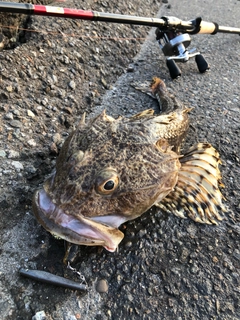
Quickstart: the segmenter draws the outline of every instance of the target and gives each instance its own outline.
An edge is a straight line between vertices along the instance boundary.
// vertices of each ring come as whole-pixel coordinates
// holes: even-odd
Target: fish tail
[[[164,81],[157,77],[153,77],[152,82],[150,87],[151,89],[152,94],[158,101],[161,114],[162,113],[169,113],[177,110],[178,109],[182,110],[186,108],[185,107],[177,98],[174,94],[170,93]]]
[[[153,94],[156,94],[158,92],[159,95],[165,95],[168,91],[168,90],[164,81],[161,79],[157,77],[153,77],[152,82],[150,86]]]
[[[219,186],[224,187],[221,181],[221,174],[218,167],[221,162],[220,160],[219,153],[209,143],[200,143],[188,150],[188,151],[184,156],[180,158],[181,166],[176,187],[158,206],[168,212],[171,212],[180,217],[184,218],[188,217],[199,223],[214,224],[224,219],[219,212],[226,212],[226,208],[222,202],[224,198],[221,193]]]
[[[169,101],[171,101],[169,98],[169,93],[164,81],[159,78],[155,77],[153,77],[152,82],[150,87],[152,92],[152,95],[157,99],[159,106],[160,109],[160,113],[174,111],[172,110],[168,110],[171,105],[171,102],[169,105]]]

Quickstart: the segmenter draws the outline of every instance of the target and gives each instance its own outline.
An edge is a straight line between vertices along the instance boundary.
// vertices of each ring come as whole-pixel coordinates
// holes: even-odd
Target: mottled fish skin
[[[121,117],[114,119],[103,112],[95,118],[85,121],[84,115],[77,128],[67,139],[64,144],[57,160],[55,172],[45,183],[42,189],[35,192],[33,203],[34,212],[39,222],[52,234],[75,244],[92,245],[100,245],[111,251],[115,251],[124,236],[118,228],[124,222],[138,217],[154,205],[160,206],[165,210],[170,211],[181,217],[188,216],[197,222],[214,223],[221,218],[219,212],[224,209],[222,202],[222,196],[219,190],[220,173],[218,167],[220,162],[218,152],[208,144],[199,144],[191,149],[185,156],[179,155],[180,147],[185,138],[189,125],[188,114],[190,110],[169,93],[163,81],[155,77],[151,86],[152,93],[162,105],[162,115],[155,115],[152,109],[146,110],[129,118]],[[195,194],[199,195],[195,202],[191,200]],[[200,203],[201,211],[196,207]],[[199,196],[200,190],[204,195]],[[191,172],[187,173],[190,166]]]

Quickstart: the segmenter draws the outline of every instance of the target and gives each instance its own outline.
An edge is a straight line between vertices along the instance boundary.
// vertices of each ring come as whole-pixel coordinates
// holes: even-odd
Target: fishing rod
[[[107,22],[114,23],[128,24],[143,25],[152,27],[156,27],[156,39],[158,42],[163,53],[166,57],[167,66],[173,80],[181,75],[181,72],[175,62],[187,62],[190,58],[195,57],[195,60],[200,73],[204,73],[209,68],[208,64],[200,52],[194,52],[195,48],[187,51],[187,48],[191,42],[190,35],[199,34],[209,34],[214,35],[219,32],[224,33],[240,34],[240,28],[221,26],[214,22],[209,22],[203,21],[201,17],[188,21],[184,21],[176,17],[166,16],[159,18],[152,18],[118,14],[101,12],[94,11],[41,5],[37,5],[26,3],[0,2],[0,12],[5,12],[32,15],[59,17],[65,18]]]

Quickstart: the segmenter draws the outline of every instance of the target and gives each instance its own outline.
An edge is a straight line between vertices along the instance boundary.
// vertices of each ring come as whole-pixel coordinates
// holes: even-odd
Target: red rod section
[[[77,9],[66,8],[49,6],[37,5],[33,5],[34,14],[38,15],[49,16],[56,16],[60,17],[77,19],[92,20],[94,19],[94,15],[93,11],[88,11]]]
[[[7,12],[23,14],[47,16],[67,18],[87,20],[97,21],[101,21],[114,23],[133,24],[140,25],[155,26],[157,27],[166,25],[166,21],[162,19],[154,18],[140,17],[128,15],[115,14],[111,13],[98,12],[94,11],[77,9],[57,7],[51,6],[38,5],[34,5],[30,3],[24,3],[4,2],[0,1],[0,12]]]

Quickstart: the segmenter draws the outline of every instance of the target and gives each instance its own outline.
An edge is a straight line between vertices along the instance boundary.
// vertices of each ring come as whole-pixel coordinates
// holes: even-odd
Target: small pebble
[[[16,128],[21,128],[22,127],[22,123],[18,120],[12,120],[12,122],[11,120],[9,124],[13,127]]]
[[[8,151],[8,157],[7,155],[8,159],[15,159],[19,157],[20,155],[21,154],[17,151],[11,149],[11,150]]]
[[[128,300],[132,302],[134,299],[132,295],[133,294],[128,294],[127,296]]]
[[[29,139],[31,140],[27,140],[29,141],[27,142],[29,146],[35,147],[36,145],[36,141],[33,139]]]
[[[4,150],[0,150],[0,157],[6,157],[6,152]]]
[[[108,87],[106,80],[104,78],[100,78],[102,79],[100,80],[103,86],[107,89]]]
[[[31,110],[27,110],[28,117],[29,116],[32,118],[36,117],[35,116],[35,115]]]
[[[129,65],[127,69],[127,72],[134,72],[134,66],[130,65]]]
[[[12,92],[13,89],[11,85],[10,85],[6,87],[6,89],[9,93]]]
[[[132,247],[132,242],[131,241],[127,241],[125,244],[125,247],[128,248]]]
[[[13,120],[13,114],[10,112],[9,112],[5,114],[4,118],[8,120]]]
[[[32,320],[47,320],[47,319],[46,315],[44,311],[40,311],[36,313],[32,318]]]
[[[61,135],[59,133],[55,133],[52,138],[52,140],[55,144],[59,144],[61,141]]]
[[[139,237],[142,237],[147,233],[146,229],[141,229],[139,232]]]
[[[51,154],[56,155],[58,154],[58,149],[55,143],[53,142],[50,146],[50,150]]]
[[[76,84],[72,79],[69,83],[69,87],[74,90],[76,88]]]
[[[20,116],[20,111],[16,109],[14,109],[13,112],[14,115],[19,116]]]
[[[99,280],[96,286],[96,291],[100,293],[104,293],[108,291],[108,284],[106,280],[102,279],[103,280]]]
[[[34,166],[30,165],[25,168],[26,172],[28,172],[30,174],[34,174],[37,170]]]
[[[64,60],[65,64],[69,64],[70,62],[70,60],[68,56],[64,56]]]
[[[24,168],[21,162],[17,161],[12,161],[12,163],[11,163],[15,168],[15,169],[19,170],[23,170]]]

